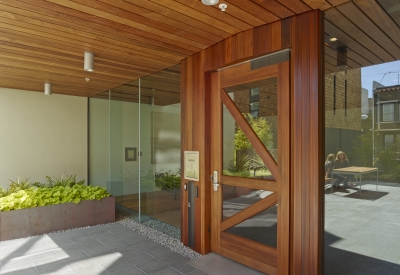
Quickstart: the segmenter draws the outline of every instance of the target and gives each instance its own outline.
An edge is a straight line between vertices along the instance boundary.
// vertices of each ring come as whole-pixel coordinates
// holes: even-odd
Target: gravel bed
[[[136,221],[131,219],[129,219],[118,222],[124,226],[128,227],[137,232],[145,236],[159,244],[170,249],[175,252],[187,258],[193,259],[198,257],[202,255],[185,246],[181,243],[179,239],[170,236]]]

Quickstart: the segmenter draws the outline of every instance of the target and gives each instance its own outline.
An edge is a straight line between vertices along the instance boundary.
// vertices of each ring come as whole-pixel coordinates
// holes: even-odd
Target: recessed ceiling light
[[[330,41],[335,42],[333,41],[337,41],[337,38],[332,37],[331,39],[330,37]]]
[[[206,5],[214,5],[218,3],[220,1],[218,0],[202,0],[202,3]]]

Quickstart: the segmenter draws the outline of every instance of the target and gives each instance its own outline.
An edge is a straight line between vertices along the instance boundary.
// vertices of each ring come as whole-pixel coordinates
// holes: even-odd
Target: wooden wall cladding
[[[195,250],[203,254],[210,252],[210,236],[209,229],[211,216],[210,209],[210,172],[209,161],[213,153],[209,151],[210,124],[209,109],[212,105],[209,86],[208,72],[243,61],[287,48],[291,48],[291,74],[290,81],[292,97],[291,130],[293,138],[291,156],[291,186],[289,191],[291,196],[290,241],[290,266],[278,266],[278,274],[320,274],[323,239],[323,228],[322,187],[319,183],[324,179],[320,164],[324,162],[323,151],[323,92],[323,38],[323,14],[319,11],[311,11],[252,29],[230,37],[182,61],[181,87],[182,119],[182,150],[200,151],[200,181],[196,183],[200,191],[197,207],[197,221]],[[186,212],[182,210],[182,231],[184,232],[187,225]],[[182,232],[182,241],[187,244],[187,235]],[[182,199],[182,209],[187,208],[186,200]],[[313,1],[319,3],[323,5],[322,1]],[[186,182],[182,180],[181,187]]]

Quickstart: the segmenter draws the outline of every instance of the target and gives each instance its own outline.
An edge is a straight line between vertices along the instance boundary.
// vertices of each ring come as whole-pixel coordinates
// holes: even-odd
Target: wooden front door
[[[211,73],[211,170],[214,174],[211,191],[211,250],[267,274],[289,274],[289,265],[290,173],[290,93],[289,60],[280,63],[259,68],[250,62]]]

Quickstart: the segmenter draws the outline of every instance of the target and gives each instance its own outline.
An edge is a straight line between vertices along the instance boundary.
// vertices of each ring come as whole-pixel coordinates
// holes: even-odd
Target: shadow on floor
[[[325,261],[324,265],[325,275],[334,275],[357,274],[370,275],[374,274],[385,275],[400,275],[400,265],[390,262],[345,250],[336,248],[331,246],[336,242],[343,239],[326,231],[325,232]]]

